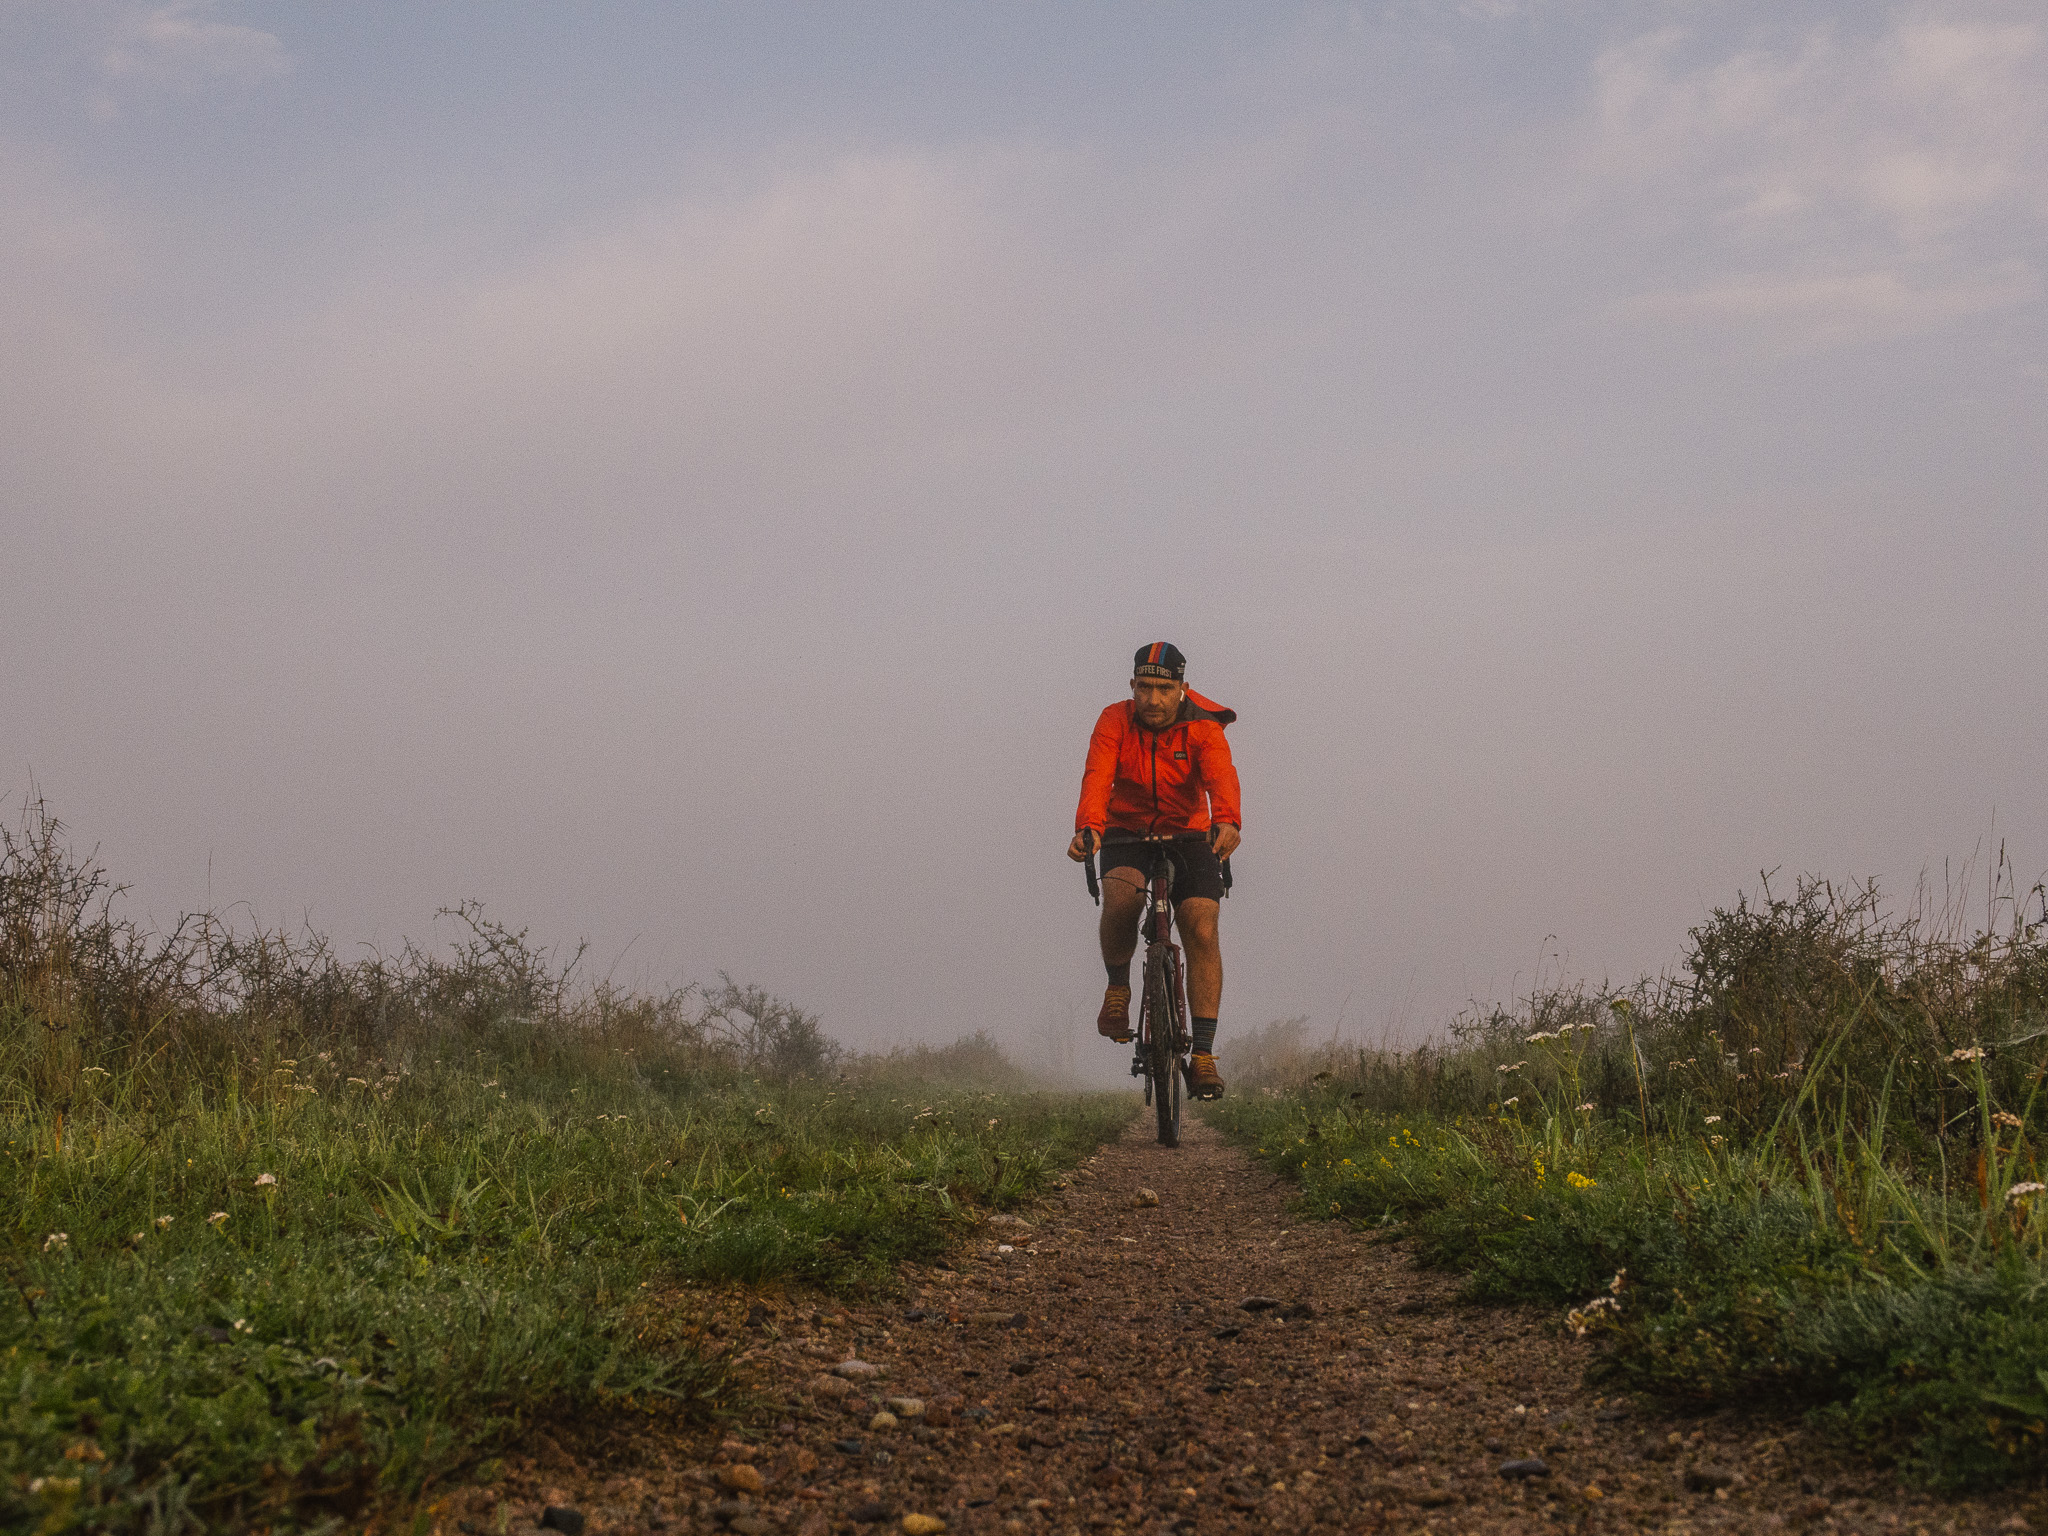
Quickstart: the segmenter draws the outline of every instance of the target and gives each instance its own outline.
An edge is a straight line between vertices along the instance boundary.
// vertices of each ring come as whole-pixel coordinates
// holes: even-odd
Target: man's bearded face
[[[1132,680],[1132,691],[1137,722],[1147,729],[1160,730],[1174,722],[1187,692],[1183,683],[1150,677],[1139,677]]]

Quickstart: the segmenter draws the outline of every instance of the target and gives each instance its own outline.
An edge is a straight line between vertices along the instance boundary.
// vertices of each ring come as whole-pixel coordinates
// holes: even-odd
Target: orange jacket
[[[1130,700],[1111,705],[1098,716],[1088,750],[1074,829],[1101,832],[1109,828],[1150,836],[1207,830],[1212,821],[1242,826],[1237,776],[1223,730],[1237,714],[1189,690],[1176,721],[1156,734],[1135,723]]]

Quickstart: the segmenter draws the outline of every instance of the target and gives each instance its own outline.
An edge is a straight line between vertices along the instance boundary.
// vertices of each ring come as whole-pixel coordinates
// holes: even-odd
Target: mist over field
[[[464,897],[547,943],[590,938],[592,972],[656,988],[725,971],[800,1002],[853,1045],[946,1040],[982,1027],[1025,1049],[1091,1020],[1101,981],[1080,873],[1063,858],[1088,729],[1147,640],[1178,643],[1195,687],[1235,708],[1247,836],[1225,922],[1224,1036],[1276,1017],[1404,1040],[1544,975],[1630,976],[1671,964],[1692,927],[1767,870],[1878,878],[1903,901],[1974,854],[1973,892],[2003,843],[2024,887],[2048,864],[2048,670],[2040,663],[2048,443],[2048,24],[2037,5],[1398,0],[1380,5],[500,9],[17,0],[0,6],[0,535],[8,613],[0,678],[0,793],[42,795],[159,921],[207,905],[393,948]]]

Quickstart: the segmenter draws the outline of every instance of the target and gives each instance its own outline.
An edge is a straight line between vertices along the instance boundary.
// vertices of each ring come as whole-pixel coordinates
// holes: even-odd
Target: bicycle
[[[1159,844],[1207,840],[1204,833],[1166,837],[1129,837],[1103,841],[1103,846],[1151,845],[1146,857],[1148,896],[1141,932],[1146,943],[1144,977],[1131,1075],[1145,1079],[1145,1103],[1156,1110],[1159,1144],[1170,1148],[1179,1146],[1183,1090],[1191,1045],[1182,950],[1173,938],[1174,913],[1171,897],[1174,867]],[[1100,892],[1095,859],[1097,839],[1091,831],[1086,836],[1085,878],[1090,896],[1100,905]],[[1223,866],[1226,890],[1230,884],[1228,863]]]

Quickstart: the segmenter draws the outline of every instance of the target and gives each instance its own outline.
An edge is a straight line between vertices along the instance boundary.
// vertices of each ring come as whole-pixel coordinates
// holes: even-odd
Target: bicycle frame
[[[1181,947],[1174,942],[1173,863],[1165,857],[1163,845],[1179,839],[1156,838],[1139,840],[1148,846],[1146,902],[1140,930],[1145,943],[1145,966],[1131,1075],[1145,1079],[1145,1102],[1156,1111],[1160,1144],[1178,1146],[1187,1058],[1191,1045],[1185,984],[1185,965]],[[1097,892],[1093,847],[1086,861],[1091,895]]]

